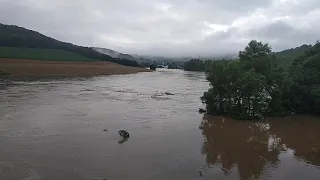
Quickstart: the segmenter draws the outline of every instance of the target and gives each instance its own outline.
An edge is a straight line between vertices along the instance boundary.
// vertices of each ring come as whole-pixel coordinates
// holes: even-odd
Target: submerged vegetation
[[[239,119],[258,119],[270,116],[282,116],[293,113],[307,114],[309,113],[316,114],[320,114],[320,44],[318,41],[314,46],[310,46],[303,55],[298,57],[289,65],[284,65],[277,60],[269,45],[252,40],[244,50],[239,52],[238,60],[229,61],[223,60],[207,62],[203,62],[208,73],[207,79],[210,83],[211,87],[201,98],[207,109],[208,113],[218,115],[227,115]]]

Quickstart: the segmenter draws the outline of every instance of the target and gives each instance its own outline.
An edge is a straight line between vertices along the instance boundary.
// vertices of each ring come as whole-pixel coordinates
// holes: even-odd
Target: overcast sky
[[[172,56],[197,56],[220,55],[230,53],[236,53],[243,48],[250,40],[255,39],[267,42],[271,45],[274,51],[299,46],[305,43],[313,44],[320,39],[320,0],[41,0],[0,0],[0,22],[6,24],[12,24],[35,30],[59,40],[73,43],[78,45],[102,47],[116,50],[126,53]]]

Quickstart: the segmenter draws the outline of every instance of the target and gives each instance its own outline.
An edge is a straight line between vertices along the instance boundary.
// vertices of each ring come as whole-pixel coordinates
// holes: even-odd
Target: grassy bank
[[[8,47],[6,47],[0,46],[0,58],[19,59],[25,59],[44,60],[65,61],[96,61],[95,59],[91,59],[81,55],[74,53],[66,51],[53,49],[49,49],[31,48]]]
[[[0,71],[10,74],[10,76],[85,76],[100,75],[123,74],[127,74],[141,72],[149,72],[150,70],[142,68],[133,67],[125,66],[109,62],[103,61],[98,62],[90,61],[85,62],[75,61],[52,61],[17,59],[0,58]]]

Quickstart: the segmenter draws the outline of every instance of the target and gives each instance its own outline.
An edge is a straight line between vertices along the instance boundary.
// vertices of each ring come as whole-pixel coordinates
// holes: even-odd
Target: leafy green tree
[[[261,75],[262,74],[255,73],[253,69],[250,70],[243,73],[243,74],[237,83],[238,89],[241,92],[242,108],[241,114],[238,115],[238,118],[243,119],[253,119],[258,118],[264,115],[265,113],[266,106],[266,102],[268,97],[268,95],[266,91],[266,81],[265,76]]]
[[[205,93],[201,99],[207,106],[207,112],[220,115],[225,114],[240,119],[254,119],[261,118],[265,116],[276,116],[285,114],[286,112],[285,104],[283,100],[283,96],[284,92],[288,92],[292,83],[291,82],[284,68],[276,64],[275,65],[274,56],[271,52],[271,48],[268,44],[264,44],[261,42],[251,41],[244,50],[239,52],[239,61],[227,61],[215,62],[211,64],[210,72],[207,78],[211,85],[211,88]]]
[[[226,92],[228,89],[229,84],[226,82],[226,78],[228,74],[228,70],[225,64],[228,62],[220,61],[215,61],[212,65],[212,72],[208,75],[207,80],[211,82],[211,87],[208,92],[205,92],[203,98],[202,96],[202,101],[207,104],[207,108],[208,112],[215,114],[226,114],[227,112],[225,108],[226,108],[227,98],[227,94]]]
[[[244,51],[240,51],[239,54],[239,58],[242,65],[245,70],[249,70],[252,69],[257,73],[267,76],[269,72],[270,74],[272,57],[271,54],[271,48],[268,44],[264,44],[255,40],[251,41],[247,46]]]
[[[201,60],[197,59],[191,59],[191,60],[185,63],[184,66],[184,70],[191,71],[205,71],[204,64],[205,63]]]
[[[196,71],[207,72],[211,72],[212,70],[212,68],[215,64],[216,66],[215,61],[222,61],[220,60],[204,60],[196,59],[192,59],[189,61],[184,63],[184,70],[191,71]],[[223,60],[225,60],[224,58]]]
[[[303,113],[320,114],[320,44],[318,41],[314,46],[307,51],[304,55],[294,60],[289,72],[291,77],[293,81],[293,85],[289,92],[290,94],[289,98],[291,103],[289,107],[296,113]]]

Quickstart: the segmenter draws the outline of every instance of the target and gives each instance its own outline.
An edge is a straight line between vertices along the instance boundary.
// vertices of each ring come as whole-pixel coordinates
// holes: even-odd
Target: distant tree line
[[[178,64],[180,63],[173,62],[171,62],[166,65],[168,65],[168,69],[181,69],[182,67]]]
[[[166,62],[156,61],[153,61],[149,62],[142,62],[139,64],[143,67],[151,67],[151,66],[156,68],[165,67],[167,66],[168,69],[182,69],[183,67],[183,62],[175,61]]]
[[[191,59],[191,60],[184,63],[184,70],[189,71],[194,71],[207,72],[211,71],[211,68],[214,63],[216,62],[213,62],[218,60],[205,60],[195,59]],[[224,59],[222,60],[228,61],[228,59]]]
[[[204,72],[208,71],[207,67],[206,65],[210,63],[208,61],[204,61],[199,59],[192,59],[189,61],[185,62],[184,66],[184,70],[191,71],[204,71]]]
[[[16,26],[0,24],[0,46],[14,47],[31,48],[55,49],[67,51],[79,54],[86,57],[99,60],[108,61],[128,66],[132,66],[136,67],[140,66],[138,62],[130,60],[113,58],[107,55],[97,52],[91,48],[74,45],[70,43],[65,43],[43,35],[37,32]]]
[[[284,65],[279,62],[271,51],[271,47],[267,44],[252,40],[244,50],[239,52],[239,60],[228,61],[224,60],[207,62],[204,68],[208,71],[207,79],[211,85],[209,89],[201,98],[207,109],[208,113],[219,115],[225,115],[240,119],[258,119],[270,116],[282,116],[294,113],[301,114],[320,114],[320,43],[318,42],[305,51],[303,55],[296,58],[292,64]],[[195,69],[200,69],[199,61],[192,61],[193,66],[198,67]]]

